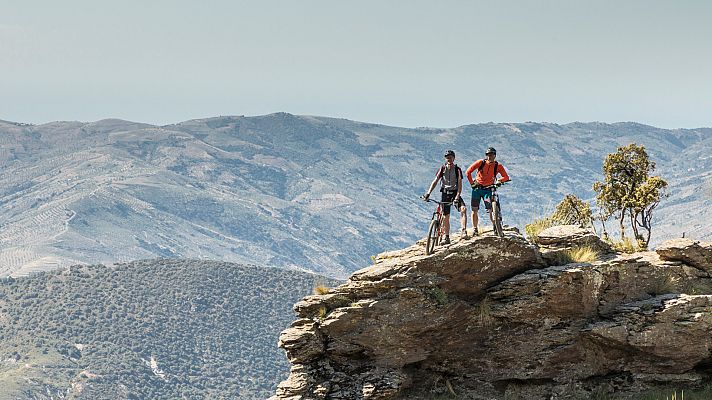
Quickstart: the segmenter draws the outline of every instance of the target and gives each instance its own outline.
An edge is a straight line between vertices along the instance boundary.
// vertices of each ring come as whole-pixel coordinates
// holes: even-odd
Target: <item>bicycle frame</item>
[[[501,185],[493,184],[482,188],[485,189],[490,189],[491,193],[490,197],[491,207],[489,211],[490,213],[491,219],[493,222],[493,229],[496,236],[504,237],[504,232],[502,226],[502,220],[501,207],[499,201],[499,196],[497,193],[497,188]]]
[[[494,188],[492,189],[492,193],[490,197],[492,204],[495,204],[499,205],[499,196],[496,191],[498,189]]]
[[[448,202],[444,202],[428,199],[425,202],[434,202],[438,204],[436,209],[433,213],[429,227],[427,240],[426,241],[426,254],[429,255],[433,253],[435,247],[444,235],[444,223],[443,225],[444,215],[442,211],[442,206],[447,205],[455,206],[454,205],[456,201]]]
[[[494,184],[486,186],[480,188],[485,189],[490,189],[491,191],[490,201],[491,201],[493,205],[495,202],[499,205],[499,196],[497,193],[498,185]]]
[[[442,219],[443,217],[442,207],[446,204],[452,204],[450,203],[445,203],[432,200],[428,200],[428,202],[432,201],[438,204],[435,212],[433,212],[433,220],[437,215],[438,217],[438,219]]]
[[[432,216],[431,220],[435,219],[437,215],[438,222],[439,220],[440,224],[444,218],[444,214],[441,208],[445,205],[449,205],[454,206],[455,204],[455,199],[451,202],[444,202],[428,199],[427,202],[432,202],[437,203],[437,207],[435,212],[433,212],[433,216]]]
[[[433,220],[437,219],[438,223],[437,225],[438,227],[438,242],[440,241],[440,237],[442,237],[444,232],[443,231],[443,225],[444,215],[442,211],[442,208],[444,204],[438,204],[436,210],[433,214],[431,220]]]

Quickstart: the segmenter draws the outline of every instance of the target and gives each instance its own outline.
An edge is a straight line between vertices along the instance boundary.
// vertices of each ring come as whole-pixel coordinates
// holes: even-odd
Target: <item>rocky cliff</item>
[[[273,400],[340,399],[422,399],[445,398],[474,399],[574,399],[615,392],[619,396],[633,395],[656,385],[696,386],[712,378],[712,278],[712,245],[681,238],[665,243],[654,252],[617,254],[595,236],[572,226],[543,231],[539,246],[531,244],[515,231],[502,238],[487,235],[455,241],[426,257],[422,242],[400,251],[378,254],[373,265],[354,273],[347,282],[322,295],[307,296],[293,307],[299,318],[280,336],[280,344],[292,365],[290,377],[280,384]],[[596,261],[573,263],[566,250],[583,246],[599,250]]]

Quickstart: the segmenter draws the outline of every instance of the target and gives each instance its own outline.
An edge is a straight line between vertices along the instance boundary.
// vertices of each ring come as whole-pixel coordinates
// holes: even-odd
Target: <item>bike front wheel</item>
[[[492,212],[493,226],[495,235],[500,237],[504,237],[504,234],[502,226],[502,219],[501,210],[498,202],[494,201],[492,205]]]
[[[434,249],[437,244],[439,237],[439,224],[437,220],[433,219],[429,226],[428,234],[426,244],[426,255],[431,255],[434,251]]]

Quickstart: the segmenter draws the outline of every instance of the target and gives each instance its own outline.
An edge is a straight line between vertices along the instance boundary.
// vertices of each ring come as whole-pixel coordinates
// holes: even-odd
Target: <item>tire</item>
[[[498,201],[492,203],[492,212],[493,226],[495,235],[500,237],[504,237],[504,234],[502,226],[502,219],[500,207]]]
[[[434,251],[434,249],[437,244],[439,237],[439,225],[437,220],[433,219],[429,226],[428,234],[426,244],[426,255],[431,255]]]

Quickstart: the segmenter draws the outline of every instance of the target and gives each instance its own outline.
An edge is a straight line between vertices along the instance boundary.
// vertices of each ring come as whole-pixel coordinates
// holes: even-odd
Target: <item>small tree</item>
[[[641,247],[647,247],[650,240],[652,213],[664,195],[663,191],[668,183],[658,176],[649,176],[655,168],[655,163],[650,160],[644,146],[633,144],[626,146],[619,147],[616,153],[612,153],[607,156],[603,165],[604,178],[603,182],[595,182],[593,188],[597,193],[597,201],[603,221],[613,216],[618,220],[621,231],[621,240],[625,240],[625,222],[627,217],[635,239],[641,243]],[[645,231],[645,236],[641,235],[639,227]]]
[[[661,199],[666,196],[664,189],[668,186],[667,182],[658,176],[653,176],[647,178],[645,183],[639,187],[635,194],[634,205],[630,211],[632,215],[632,226],[636,238],[642,237],[639,232],[638,227],[643,229],[645,233],[644,239],[646,248],[650,240],[651,232],[652,211],[658,206]]]
[[[560,224],[567,225],[579,225],[583,227],[593,227],[593,214],[590,205],[573,194],[569,194],[557,205],[551,219],[553,219]]]

